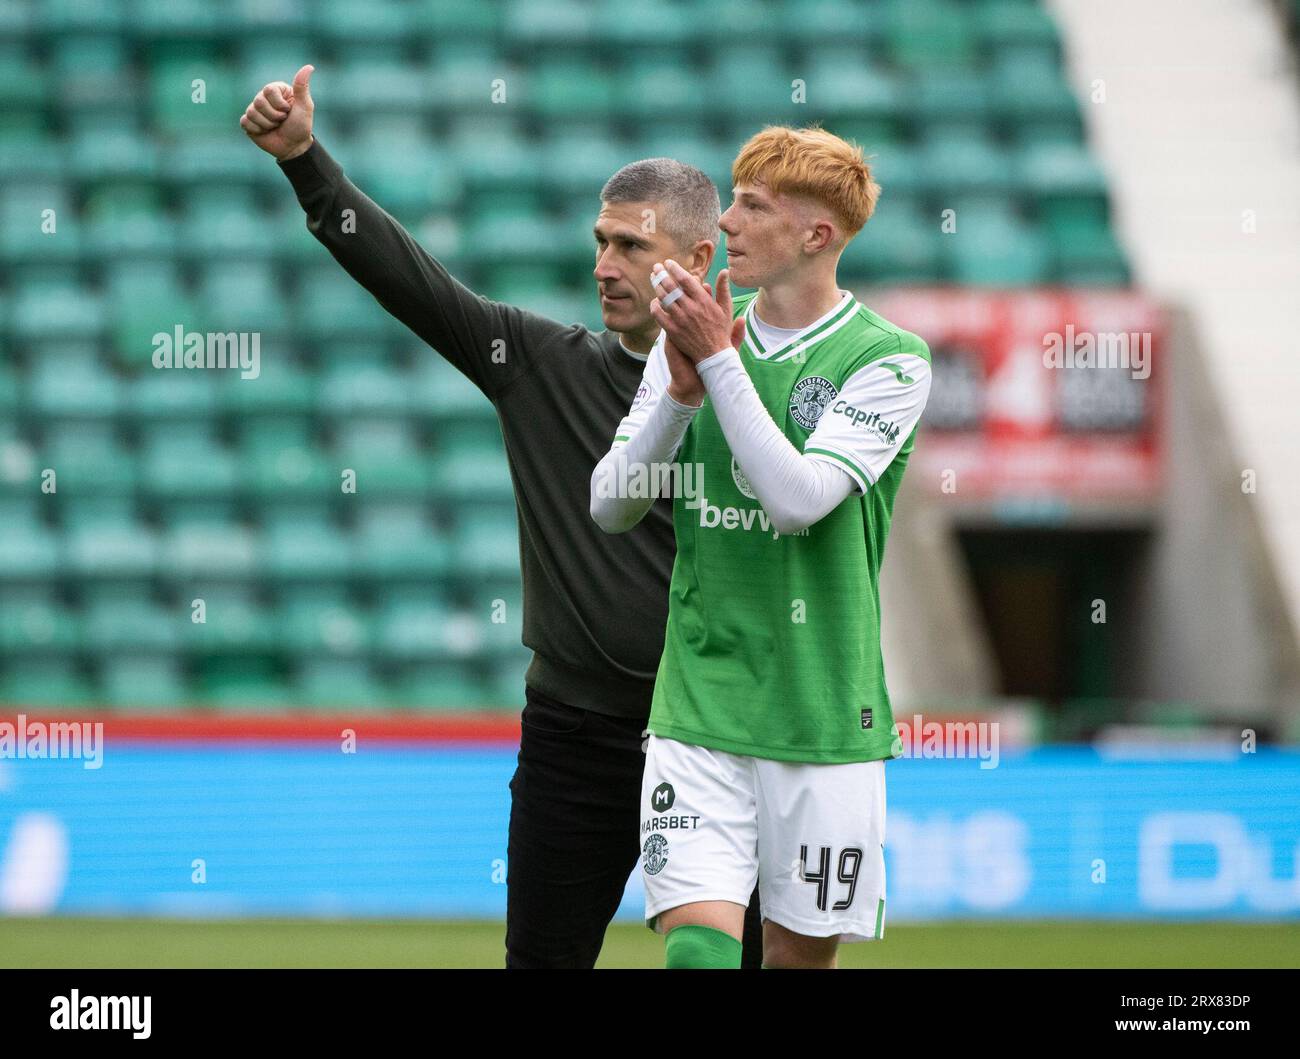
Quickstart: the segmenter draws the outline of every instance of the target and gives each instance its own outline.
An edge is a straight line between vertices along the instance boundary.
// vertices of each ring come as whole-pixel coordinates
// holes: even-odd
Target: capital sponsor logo
[[[843,401],[838,401],[833,405],[832,413],[845,415],[856,428],[867,430],[877,435],[888,444],[896,443],[901,429],[896,420],[884,420],[878,412],[867,412]]]

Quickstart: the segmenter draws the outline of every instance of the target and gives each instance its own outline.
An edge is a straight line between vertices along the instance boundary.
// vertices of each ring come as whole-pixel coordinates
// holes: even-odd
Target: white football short
[[[643,778],[641,812],[641,867],[646,893],[645,919],[651,927],[661,913],[690,902],[721,900],[747,906],[757,879],[763,917],[802,935],[857,941],[883,938],[885,886],[883,853],[885,810],[884,761],[832,764],[791,763],[735,754],[650,735]]]

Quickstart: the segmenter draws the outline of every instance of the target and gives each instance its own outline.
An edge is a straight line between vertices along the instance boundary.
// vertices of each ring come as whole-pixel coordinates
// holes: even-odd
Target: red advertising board
[[[1024,500],[1136,501],[1152,499],[1160,486],[1164,320],[1160,307],[1148,297],[1129,291],[992,291],[908,289],[873,293],[862,299],[886,318],[920,335],[930,346],[935,367],[932,388],[912,466],[929,489],[957,501]]]

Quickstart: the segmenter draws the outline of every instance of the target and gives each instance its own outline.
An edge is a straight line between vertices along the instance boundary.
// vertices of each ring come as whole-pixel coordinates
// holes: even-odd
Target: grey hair
[[[601,203],[649,202],[657,203],[661,214],[655,221],[685,250],[704,240],[717,244],[719,240],[720,197],[714,182],[700,169],[666,157],[657,157],[633,162],[621,168],[605,184],[601,193]]]

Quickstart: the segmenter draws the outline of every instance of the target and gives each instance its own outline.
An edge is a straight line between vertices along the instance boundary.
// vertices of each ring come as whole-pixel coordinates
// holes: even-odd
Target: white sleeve
[[[620,423],[611,448],[599,462],[593,472],[590,485],[590,512],[593,519],[606,533],[625,532],[638,524],[657,498],[657,492],[634,487],[661,479],[654,470],[666,468],[677,454],[686,430],[699,407],[681,404],[668,395],[667,388],[671,378],[663,348],[662,332],[648,358],[641,382],[628,413]]]
[[[732,454],[774,527],[781,533],[794,534],[820,521],[853,492],[855,482],[846,469],[808,458],[797,450],[769,415],[735,349],[729,348],[697,363]]]
[[[931,383],[931,365],[922,357],[909,353],[899,353],[875,360],[859,369],[847,379],[835,399],[826,408],[804,446],[804,453],[810,459],[824,461],[847,471],[856,484],[856,492],[863,493],[875,483],[897,454],[917,424],[927,401]]]

